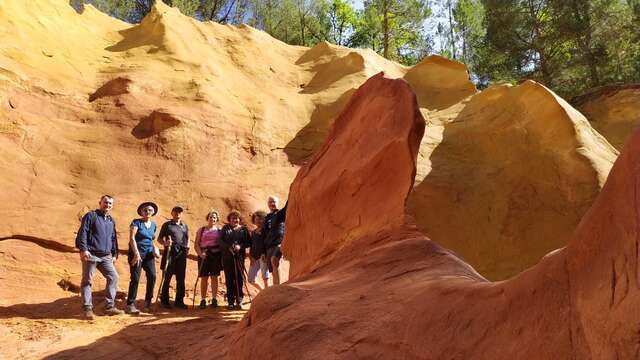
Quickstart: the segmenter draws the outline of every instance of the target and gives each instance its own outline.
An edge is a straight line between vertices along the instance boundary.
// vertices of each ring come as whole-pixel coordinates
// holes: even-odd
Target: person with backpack
[[[280,285],[280,280],[279,266],[282,257],[281,244],[284,237],[285,229],[286,212],[287,204],[283,209],[278,209],[278,199],[275,195],[268,198],[268,206],[271,212],[266,216],[264,226],[266,255],[267,263],[269,270],[273,275],[273,285]]]
[[[203,309],[207,307],[206,297],[207,299],[208,277],[211,281],[212,299],[210,304],[212,308],[217,307],[218,276],[223,268],[222,263],[222,257],[220,243],[221,229],[218,224],[219,216],[217,211],[211,210],[206,217],[207,225],[200,228],[197,232],[194,247],[198,257],[198,265],[201,288],[201,297],[200,308]]]
[[[249,253],[250,255],[250,267],[248,273],[248,282],[262,290],[256,281],[257,276],[260,271],[265,288],[269,287],[269,273],[266,261],[266,250],[264,244],[264,221],[267,214],[265,211],[259,210],[252,215],[252,222],[256,227],[251,233],[251,244]]]
[[[245,252],[251,241],[249,231],[241,222],[241,215],[238,211],[234,210],[228,214],[227,218],[228,224],[224,225],[220,239],[220,243],[222,254],[222,258],[227,294],[227,310],[242,309],[242,302],[244,295],[243,288],[245,267],[244,266]]]
[[[140,313],[135,305],[141,272],[144,269],[147,280],[144,307],[144,312],[150,312],[156,278],[155,261],[155,255],[153,241],[155,241],[157,225],[150,218],[157,213],[158,209],[156,204],[152,202],[144,202],[138,206],[137,213],[142,217],[133,220],[130,226],[130,238],[128,256],[128,260],[130,267],[130,280],[127,298],[127,304],[124,311],[129,314],[136,315]]]
[[[124,312],[115,307],[115,300],[119,276],[114,266],[118,255],[118,245],[115,221],[110,214],[114,203],[113,197],[109,195],[103,195],[100,199],[98,209],[88,212],[83,216],[80,227],[77,233],[75,245],[78,250],[82,266],[81,293],[85,320],[94,320],[91,284],[97,269],[106,278],[105,301],[105,315],[119,315]]]
[[[161,302],[162,306],[169,309],[171,306],[169,302],[169,285],[172,277],[175,275],[176,279],[176,294],[174,302],[174,306],[181,309],[187,309],[187,305],[184,304],[185,288],[185,277],[186,273],[187,257],[189,249],[189,230],[187,224],[182,221],[183,208],[179,206],[175,206],[171,211],[172,219],[164,223],[161,228],[158,238],[159,242],[164,245],[165,249],[161,262],[161,266],[164,270],[166,264],[166,271],[163,276],[161,295]]]

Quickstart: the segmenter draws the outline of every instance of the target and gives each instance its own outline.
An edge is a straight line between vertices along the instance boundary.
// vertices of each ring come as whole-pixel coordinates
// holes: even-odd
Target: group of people
[[[79,250],[82,268],[81,293],[85,318],[94,319],[91,283],[97,269],[106,279],[105,302],[105,315],[116,315],[124,313],[140,314],[135,305],[141,273],[145,272],[147,283],[143,311],[150,312],[156,280],[156,259],[161,258],[160,264],[163,274],[161,280],[159,300],[163,307],[188,308],[184,301],[187,258],[190,248],[189,227],[182,221],[183,207],[175,206],[171,212],[172,219],[164,223],[157,234],[157,225],[151,218],[158,213],[158,206],[152,202],[144,202],[136,209],[139,217],[132,221],[129,228],[129,248],[127,257],[130,270],[130,280],[125,311],[119,309],[114,305],[119,276],[114,265],[118,256],[118,242],[115,221],[110,214],[115,200],[110,195],[103,195],[99,202],[99,208],[84,215],[76,239],[76,246]],[[270,274],[273,275],[273,285],[280,284],[279,267],[282,256],[280,248],[284,234],[284,225],[286,217],[286,207],[278,209],[278,197],[270,196],[267,202],[269,211],[256,211],[250,218],[256,229],[250,231],[244,223],[240,212],[232,209],[226,217],[227,223],[221,226],[219,212],[212,210],[206,214],[206,224],[197,230],[193,247],[198,257],[198,278],[201,294],[200,308],[217,307],[218,276],[224,271],[228,310],[241,309],[247,281],[260,289],[256,279],[259,273],[266,288],[269,283]],[[176,279],[176,292],[173,307],[169,300],[169,285],[174,275]],[[248,272],[244,266],[248,248],[250,264]],[[207,304],[208,286],[210,281],[212,298]],[[161,256],[158,244],[164,248]]]

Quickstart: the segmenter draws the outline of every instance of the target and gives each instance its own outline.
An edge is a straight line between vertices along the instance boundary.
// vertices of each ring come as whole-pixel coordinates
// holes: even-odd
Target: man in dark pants
[[[264,243],[266,250],[266,259],[269,271],[273,274],[273,285],[280,285],[280,276],[279,267],[282,256],[281,248],[281,244],[284,236],[285,228],[286,213],[287,203],[284,208],[278,210],[278,199],[275,195],[268,198],[268,205],[270,212],[265,218],[264,225]]]
[[[189,247],[188,225],[181,220],[183,210],[180,206],[176,206],[171,210],[172,220],[165,222],[162,226],[157,240],[166,247],[161,262],[161,268],[164,269],[166,261],[169,261],[162,285],[161,294],[161,304],[166,308],[171,308],[169,301],[169,284],[173,275],[176,275],[176,294],[174,306],[183,309],[188,309],[184,303],[185,289],[185,281],[187,258]],[[167,259],[167,252],[171,253]]]
[[[115,307],[115,298],[117,289],[118,275],[114,265],[118,255],[118,247],[115,223],[110,214],[114,201],[110,195],[103,195],[100,200],[98,209],[91,211],[84,215],[76,239],[76,246],[79,250],[80,259],[82,263],[82,269],[81,292],[85,318],[91,321],[94,317],[93,310],[91,282],[97,268],[106,279],[105,299],[106,303],[105,314],[110,315],[118,315],[124,312]]]

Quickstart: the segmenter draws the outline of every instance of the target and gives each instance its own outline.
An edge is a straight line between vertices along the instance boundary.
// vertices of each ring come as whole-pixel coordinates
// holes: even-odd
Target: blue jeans
[[[92,297],[92,280],[97,269],[107,279],[105,294],[106,308],[110,308],[114,306],[118,280],[118,275],[113,263],[113,259],[111,254],[101,257],[96,256],[92,254],[88,260],[82,262],[82,270],[81,293],[83,304],[85,310],[93,308]]]
[[[152,302],[153,294],[156,278],[155,263],[155,258],[152,251],[145,254],[141,254],[142,258],[140,263],[135,266],[130,266],[130,271],[131,275],[127,300],[127,305],[133,304],[136,300],[141,271],[144,270],[146,275],[147,283],[145,298],[145,302],[149,304]],[[129,264],[133,258],[133,253],[129,252],[128,256]]]

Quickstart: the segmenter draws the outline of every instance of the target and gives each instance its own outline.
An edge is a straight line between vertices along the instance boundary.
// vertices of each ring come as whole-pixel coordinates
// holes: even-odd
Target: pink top
[[[208,229],[205,227],[201,228],[200,247],[201,249],[206,248],[218,247],[220,243],[218,243],[221,233],[221,231],[215,227]]]

